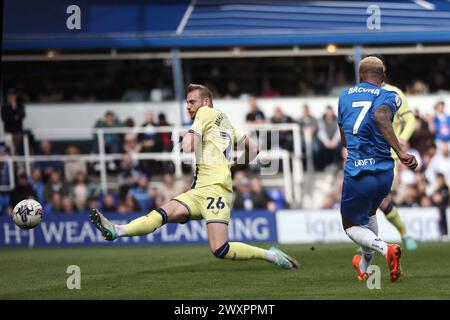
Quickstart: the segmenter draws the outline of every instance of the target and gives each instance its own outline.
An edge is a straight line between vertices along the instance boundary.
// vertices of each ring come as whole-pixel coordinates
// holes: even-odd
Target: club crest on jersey
[[[397,93],[395,96],[395,104],[397,108],[400,108],[401,104],[402,106],[402,101],[399,95]]]

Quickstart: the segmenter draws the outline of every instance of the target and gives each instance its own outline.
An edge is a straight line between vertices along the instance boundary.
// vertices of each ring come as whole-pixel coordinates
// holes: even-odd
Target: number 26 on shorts
[[[209,202],[207,206],[207,209],[213,209],[217,208],[218,209],[223,209],[225,207],[225,203],[222,201],[222,197],[219,197],[216,203],[214,208],[215,197],[207,197],[207,200],[209,200]]]

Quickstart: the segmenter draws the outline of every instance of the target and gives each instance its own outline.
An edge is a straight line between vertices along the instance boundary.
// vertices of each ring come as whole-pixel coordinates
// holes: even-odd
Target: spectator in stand
[[[326,194],[324,201],[322,205],[322,209],[339,209],[339,196],[338,194],[334,189]]]
[[[417,190],[414,184],[411,184],[406,186],[404,197],[400,203],[400,206],[409,207],[419,207],[420,205],[420,198]]]
[[[427,186],[424,174],[422,173],[424,172],[416,172],[415,175],[415,183],[418,194],[421,199],[426,198],[427,198]]]
[[[135,127],[135,123],[133,118],[131,117],[127,117],[124,122],[124,126],[128,128],[133,128]]]
[[[441,241],[449,241],[446,213],[449,202],[450,201],[449,188],[445,179],[445,176],[441,173],[436,173],[436,185],[435,190],[432,195],[432,200],[434,205],[438,208],[440,216],[439,227],[441,235]]]
[[[429,93],[429,89],[426,83],[420,80],[415,80],[412,84],[407,87],[406,94],[409,95],[424,95]]]
[[[261,124],[265,123],[265,116],[258,106],[257,101],[255,97],[250,97],[248,100],[249,111],[246,115],[246,123],[251,124]]]
[[[156,151],[159,152],[168,152],[172,151],[173,146],[171,133],[169,132],[166,132],[162,133],[157,133],[156,136]],[[158,121],[157,126],[160,127],[169,127],[172,125],[167,122],[165,114],[161,113],[158,116]]]
[[[256,209],[265,210],[276,211],[276,204],[268,197],[267,193],[262,186],[261,182],[257,179],[252,181],[248,178],[247,174],[243,171],[239,171],[235,173],[234,181],[237,189],[234,196],[234,208],[239,209],[248,210],[252,210]]]
[[[165,173],[163,176],[163,183],[158,189],[158,194],[166,200],[167,201],[163,201],[166,202],[170,200],[179,194],[183,192],[182,188],[177,187],[175,183],[175,179],[173,174],[171,173]]]
[[[134,165],[138,167],[139,165],[138,154],[140,153],[141,149],[141,144],[138,142],[137,135],[132,133],[129,133],[125,135],[125,137],[123,147],[124,152],[129,154],[132,160]]]
[[[129,192],[134,199],[137,203],[140,209],[148,213],[153,205],[154,198],[153,200],[149,195],[149,181],[146,175],[142,174],[139,178],[136,186],[130,189]]]
[[[141,146],[141,153],[148,153],[155,152],[156,146],[156,136],[157,134],[155,130],[155,125],[154,121],[153,112],[150,111],[145,114],[145,120],[142,126],[145,130],[145,132],[139,134],[138,139]],[[141,168],[147,175],[151,176],[155,161],[150,159],[148,160],[141,160]]]
[[[341,70],[335,73],[335,80],[333,85],[329,91],[328,95],[331,96],[338,96],[345,90],[352,86],[352,83],[349,83],[346,78],[345,74],[346,73]]]
[[[416,122],[416,128],[409,141],[412,148],[416,149],[422,156],[425,154],[428,149],[434,145],[434,136],[429,129],[428,123],[417,113],[415,114]]]
[[[266,79],[265,78],[262,82],[260,96],[263,97],[267,98],[278,97],[280,96],[280,94],[277,90],[273,88],[271,83],[270,80]]]
[[[238,98],[240,95],[239,86],[235,80],[230,80],[227,84],[226,94],[225,92],[224,97],[225,99],[229,99]]]
[[[254,204],[254,208],[257,209],[264,209],[269,211],[274,212],[277,210],[277,206],[275,202],[269,197],[266,191],[263,187],[260,179],[255,177],[251,179],[251,184],[252,200]]]
[[[10,202],[9,204],[11,209],[19,202],[24,199],[37,199],[36,194],[33,188],[29,182],[26,173],[22,173],[20,174],[19,174],[17,182],[15,187],[10,193]]]
[[[286,150],[293,151],[293,137],[292,130],[280,130],[279,135],[279,144],[281,148]],[[274,110],[274,113],[270,121],[273,124],[279,124],[292,123],[293,121],[291,117],[287,115],[284,114],[280,106],[276,106]]]
[[[163,195],[157,194],[155,197],[154,207],[153,210],[157,208],[159,208],[164,205],[165,201],[165,197],[161,196]]]
[[[87,206],[89,208],[98,208],[100,207],[100,203],[98,198],[94,197],[92,197],[88,199]]]
[[[44,203],[45,199],[44,198],[45,189],[45,185],[42,180],[42,173],[40,169],[38,168],[34,168],[32,172],[32,174],[30,184],[32,185],[33,189],[36,193],[37,201],[41,203]]]
[[[307,149],[311,151],[313,159],[313,164],[317,165],[320,161],[319,157],[320,149],[320,143],[317,137],[318,127],[318,122],[316,118],[311,114],[309,106],[306,103],[302,108],[302,115],[298,122],[301,128],[302,152],[304,155],[308,155]],[[307,163],[305,160],[304,166],[306,167]]]
[[[65,162],[64,170],[64,173],[66,181],[70,183],[73,181],[74,177],[78,172],[87,173],[87,166],[85,160],[71,159]],[[77,146],[69,145],[66,150],[67,155],[74,157],[80,155],[80,150]]]
[[[6,186],[10,184],[9,169],[10,171],[10,162],[6,161],[11,158],[8,150],[6,146],[4,144],[0,143],[0,159],[4,160],[0,162],[0,186]],[[1,193],[0,196],[1,198]]]
[[[12,152],[12,154],[23,154],[23,120],[25,117],[25,107],[22,98],[17,95],[14,89],[11,89],[7,91],[6,102],[2,104],[1,111],[1,117],[3,121],[4,128],[5,138],[10,137],[9,145]]]
[[[137,166],[133,162],[131,157],[129,154],[125,153],[122,158],[122,162],[121,164],[120,171],[117,177],[117,181],[119,185],[119,200],[123,200],[131,187],[138,183],[137,182],[139,177],[142,173],[138,170]]]
[[[121,153],[122,147],[121,138],[119,134],[113,133],[105,133],[104,138],[106,153],[111,153],[115,154],[117,153]],[[104,119],[98,119],[93,128],[98,129],[107,129],[123,127],[123,126],[112,111],[107,111],[105,114]],[[94,152],[99,153],[98,139],[96,134],[93,138],[94,144]]]
[[[422,196],[420,199],[420,207],[424,208],[431,207],[432,207],[433,204],[431,199],[430,198],[426,196]]]
[[[309,84],[306,80],[302,79],[298,81],[298,91],[299,91],[298,95],[302,97],[309,96],[314,96],[315,94],[314,90]]]
[[[156,146],[155,150],[158,152],[171,152],[173,148],[172,136],[171,132],[160,132],[156,134]],[[161,162],[155,162],[154,171],[156,170],[165,172],[174,170],[174,165],[172,161],[165,161]],[[165,114],[161,113],[158,116],[158,122],[157,127],[169,127],[172,125],[167,122]]]
[[[123,94],[121,98],[121,101],[128,102],[136,102],[145,101],[146,99],[146,90],[145,85],[141,82],[135,81],[132,86],[132,88],[126,90]]]
[[[401,182],[401,183],[409,185],[410,184],[412,185],[417,183],[417,177],[415,172],[411,170],[410,170],[403,164],[399,162],[398,165],[398,173],[397,175]],[[423,166],[423,162],[420,154],[417,150],[410,148],[409,142],[408,141],[404,141],[404,147],[408,154],[414,155],[416,159],[418,164],[416,170],[421,170]]]
[[[234,205],[234,209],[248,210],[252,210],[256,208],[253,202],[251,190],[251,182],[249,178],[245,175],[237,180],[237,189],[235,193],[234,194],[234,202],[233,200]]]
[[[153,102],[158,102],[170,100],[173,96],[172,91],[165,83],[163,78],[159,78],[156,83],[155,87],[151,89],[148,95],[149,100]]]
[[[119,204],[117,209],[118,213],[124,214],[127,213],[132,213],[140,211],[141,209],[138,204],[134,197],[130,194],[127,194],[123,200],[119,202]]]
[[[61,161],[55,161],[46,160],[42,161],[36,161],[34,164],[34,168],[40,168],[43,174],[43,181],[46,183],[54,171],[58,171],[61,175],[64,170],[64,163]],[[48,140],[44,140],[40,143],[39,147],[38,155],[46,156],[50,156],[54,155],[52,148],[52,144]]]
[[[332,165],[336,167],[336,169],[340,161],[341,144],[340,140],[340,136],[337,123],[337,117],[333,110],[331,106],[327,106],[324,114],[321,120],[319,121],[318,138],[322,144],[322,149],[320,153],[321,155],[320,160],[321,158],[319,169],[323,169],[329,165]]]
[[[54,193],[58,193],[62,196],[67,196],[69,191],[69,187],[65,180],[61,177],[61,174],[57,171],[53,171],[50,177],[45,186],[44,197],[45,201],[48,202],[52,199]]]
[[[431,160],[425,172],[425,176],[427,180],[431,185],[435,185],[436,175],[438,173],[443,173],[446,181],[450,181],[450,155],[449,144],[446,142],[440,142],[438,146],[439,149]]]
[[[86,211],[88,199],[93,198],[97,198],[101,192],[99,187],[94,183],[89,182],[87,174],[80,171],[76,173],[73,182],[73,184],[70,190],[70,196],[74,204],[76,211],[81,212]]]
[[[438,151],[437,150],[437,146],[434,144],[428,148],[422,156],[423,166],[423,168],[427,169],[431,161],[434,157]]]
[[[108,193],[103,196],[103,205],[101,206],[104,213],[105,212],[116,212],[117,210],[117,208],[113,194],[109,193]]]
[[[62,208],[64,213],[67,214],[71,214],[75,213],[75,211],[83,212],[84,210],[83,211],[77,210],[75,210],[74,205],[71,198],[66,196],[67,197],[63,197],[62,202]]]
[[[445,101],[440,101],[434,106],[435,112],[434,116],[431,121],[429,125],[430,127],[430,131],[434,134],[437,141],[441,141],[450,142],[450,116],[445,113]]]
[[[154,152],[154,150],[156,143],[156,136],[154,118],[153,112],[150,111],[145,114],[145,120],[143,124],[141,125],[145,130],[145,132],[139,134],[138,139],[141,145],[142,145],[142,149],[141,151],[146,153],[149,152]]]
[[[47,202],[47,203],[44,207],[44,212],[47,213],[64,213],[63,198],[60,193],[56,192],[52,194],[51,201]]]

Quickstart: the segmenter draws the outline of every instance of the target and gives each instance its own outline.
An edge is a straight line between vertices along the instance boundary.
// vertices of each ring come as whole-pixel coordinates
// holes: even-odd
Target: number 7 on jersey
[[[352,108],[361,108],[362,106],[362,109],[359,114],[354,125],[353,130],[353,134],[357,134],[358,132],[358,130],[363,120],[370,108],[372,104],[372,101],[356,101],[352,103]]]

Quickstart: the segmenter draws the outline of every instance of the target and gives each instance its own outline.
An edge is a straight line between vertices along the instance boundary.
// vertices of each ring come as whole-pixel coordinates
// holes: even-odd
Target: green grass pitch
[[[390,283],[387,263],[380,254],[375,257],[374,264],[379,265],[382,271],[381,288],[369,290],[364,282],[358,282],[351,262],[356,246],[351,244],[314,244],[314,251],[311,245],[282,245],[281,248],[298,259],[302,264],[302,270],[283,270],[263,261],[222,261],[212,256],[207,245],[111,247],[9,249],[0,249],[0,300],[11,299],[166,299],[188,300],[231,299],[275,299],[301,300],[308,299],[450,299],[450,243],[420,243],[417,252],[404,251],[402,263],[405,274],[397,283]],[[81,290],[67,290],[66,281],[69,276],[66,272],[69,265],[78,265],[81,270]]]

